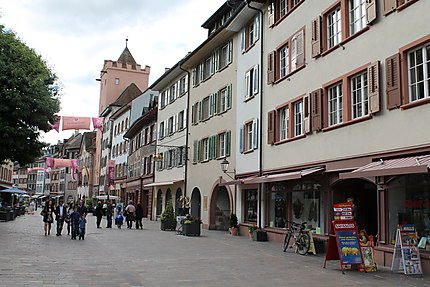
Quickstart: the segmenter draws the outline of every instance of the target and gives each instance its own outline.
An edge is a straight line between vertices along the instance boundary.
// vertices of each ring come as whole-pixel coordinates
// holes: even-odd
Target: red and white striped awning
[[[423,156],[419,156],[386,160],[382,160],[370,163],[351,172],[343,173],[339,174],[341,179],[370,177],[381,176],[399,175],[404,174],[410,174],[425,173],[429,172],[430,164],[430,155]]]

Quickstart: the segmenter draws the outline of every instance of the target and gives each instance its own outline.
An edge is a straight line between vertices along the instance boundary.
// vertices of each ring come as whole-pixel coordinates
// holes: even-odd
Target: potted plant
[[[231,235],[236,236],[238,235],[239,230],[238,225],[238,221],[237,217],[235,213],[232,213],[229,218],[229,226],[230,226],[229,230]]]
[[[170,200],[167,204],[165,211],[163,213],[160,218],[161,224],[161,230],[168,230],[175,231],[176,229],[177,222],[174,215],[173,206]]]
[[[187,215],[187,217],[181,221],[182,229],[182,234],[186,236],[200,236],[201,232],[201,226],[202,220],[201,222],[200,218],[189,215]]]
[[[249,226],[248,227],[249,237],[252,241],[253,237],[253,232],[257,230],[257,226],[253,225]]]

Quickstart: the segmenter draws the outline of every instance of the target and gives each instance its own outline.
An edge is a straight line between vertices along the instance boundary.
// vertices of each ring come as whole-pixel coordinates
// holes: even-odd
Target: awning
[[[430,155],[426,155],[424,156],[420,156],[403,158],[387,160],[382,160],[375,162],[370,163],[351,172],[343,173],[339,175],[340,179],[357,178],[383,176],[398,175],[405,174],[428,173],[430,166]]]
[[[219,186],[236,185],[244,184],[246,182],[250,180],[256,179],[258,177],[256,176],[251,176],[253,177],[249,177],[241,179],[234,180],[227,182],[220,183]]]
[[[172,181],[156,182],[148,184],[145,184],[144,187],[163,186],[170,185],[176,184],[175,183],[183,181],[184,180],[172,180]]]
[[[19,189],[15,187],[11,188],[0,190],[0,192],[4,193],[8,193],[23,194],[27,194],[27,192],[23,190]]]
[[[265,183],[270,182],[287,181],[285,180],[299,179],[305,176],[321,171],[325,169],[324,167],[314,167],[316,168],[312,168],[299,171],[290,172],[278,174],[268,175],[266,175],[244,182],[244,184]]]

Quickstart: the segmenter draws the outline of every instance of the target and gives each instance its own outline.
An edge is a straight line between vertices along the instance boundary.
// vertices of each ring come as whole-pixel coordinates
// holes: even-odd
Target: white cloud
[[[143,66],[151,66],[150,82],[154,81],[164,73],[166,67],[172,66],[206,39],[207,31],[200,27],[226,0],[165,0],[157,2],[150,0],[129,0],[125,1],[111,0],[100,1],[96,0],[0,0],[0,23],[16,32],[18,36],[44,58],[57,75],[64,88],[62,92],[60,115],[71,116],[97,116],[99,95],[99,82],[95,82],[103,65],[104,60],[117,60],[125,46],[125,37],[129,38],[128,46],[136,61]],[[51,131],[44,136],[45,141],[54,143],[70,136],[72,132],[59,132]]]

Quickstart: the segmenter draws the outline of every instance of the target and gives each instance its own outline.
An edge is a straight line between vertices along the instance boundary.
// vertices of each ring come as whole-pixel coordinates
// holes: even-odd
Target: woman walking
[[[68,235],[70,235],[71,229],[71,224],[72,224],[70,219],[70,215],[74,210],[75,204],[72,202],[70,202],[67,214],[68,214],[68,217],[66,219]]]
[[[135,219],[135,207],[132,202],[133,201],[129,201],[129,204],[125,209],[126,214],[127,228],[131,229],[132,228],[132,224]]]
[[[137,207],[136,208],[135,214],[136,224],[136,229],[143,229],[142,219],[143,217],[143,209],[141,203],[138,203]]]
[[[44,226],[45,236],[50,235],[51,227],[52,222],[53,224],[53,217],[55,209],[52,200],[49,200],[43,209],[41,213],[41,214],[43,217]]]

